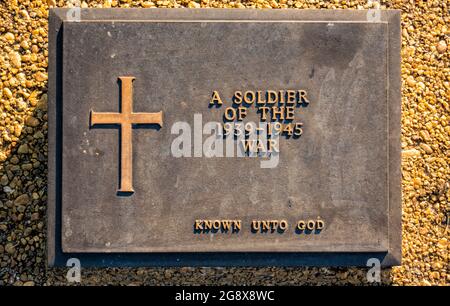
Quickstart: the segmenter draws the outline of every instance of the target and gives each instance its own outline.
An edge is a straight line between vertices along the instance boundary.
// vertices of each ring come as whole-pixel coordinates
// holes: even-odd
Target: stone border
[[[298,10],[292,9],[276,10],[222,9],[159,9],[155,10],[135,9],[79,9],[79,19],[68,19],[69,8],[50,9],[49,18],[49,102],[48,108],[49,128],[48,186],[47,231],[47,257],[49,266],[63,266],[68,258],[74,257],[79,258],[83,266],[102,266],[106,267],[117,266],[365,266],[368,258],[378,258],[384,266],[401,265],[401,147],[400,143],[401,125],[401,93],[400,54],[401,47],[400,10],[381,10],[379,22],[388,23],[388,42],[388,100],[389,170],[388,174],[389,194],[389,245],[387,253],[272,253],[265,252],[257,253],[165,253],[139,254],[135,253],[85,254],[68,254],[61,251],[61,150],[62,126],[61,122],[62,86],[62,39],[64,22],[107,21],[191,20],[252,20],[288,21],[293,20],[306,21],[375,22],[368,20],[368,10]]]

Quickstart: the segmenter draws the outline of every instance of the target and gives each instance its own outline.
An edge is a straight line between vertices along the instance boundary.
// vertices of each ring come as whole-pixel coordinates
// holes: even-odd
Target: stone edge
[[[167,266],[364,266],[368,258],[378,258],[384,266],[401,265],[401,147],[400,143],[401,125],[401,94],[400,53],[401,47],[400,10],[382,10],[379,22],[388,23],[388,102],[389,122],[388,126],[389,144],[389,224],[388,235],[389,245],[387,253],[280,253],[274,254],[265,252],[253,253],[211,253],[199,254],[195,253],[111,254],[92,253],[88,254],[64,254],[61,249],[61,211],[56,203],[61,203],[61,173],[57,173],[61,166],[61,149],[57,142],[61,137],[61,111],[62,83],[60,79],[62,68],[62,50],[61,46],[63,22],[77,22],[68,20],[69,8],[52,8],[49,12],[49,38],[48,139],[49,153],[48,162],[47,248],[47,260],[49,266],[63,266],[69,257],[83,258],[84,266]],[[286,9],[282,10],[222,9],[149,9],[133,8],[131,9],[80,9],[81,21],[120,20],[207,20],[258,20],[345,21],[372,22],[367,20],[369,10],[320,10],[316,9],[308,10]]]

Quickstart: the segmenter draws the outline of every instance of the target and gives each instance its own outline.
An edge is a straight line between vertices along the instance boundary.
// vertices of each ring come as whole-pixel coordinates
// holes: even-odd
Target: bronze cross
[[[132,184],[132,124],[157,124],[162,127],[163,122],[162,117],[162,111],[155,113],[134,113],[132,110],[132,83],[135,78],[130,76],[123,76],[118,78],[121,82],[121,113],[111,113],[107,112],[103,113],[98,113],[91,110],[91,125],[108,124],[113,124],[120,125],[121,129],[121,154],[120,169],[121,173],[120,178],[120,187],[118,192],[130,193],[134,192]]]

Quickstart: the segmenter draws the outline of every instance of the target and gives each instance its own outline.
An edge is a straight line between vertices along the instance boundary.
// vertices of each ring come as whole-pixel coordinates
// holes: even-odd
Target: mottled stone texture
[[[83,10],[80,22],[64,21],[60,31],[60,23],[67,11],[55,10],[50,28],[58,33],[49,49],[55,55],[50,72],[54,87],[50,87],[52,112],[50,127],[54,133],[50,147],[55,163],[50,169],[50,209],[55,208],[62,216],[50,214],[50,248],[65,253],[146,253],[152,252],[193,253],[193,258],[172,260],[162,264],[220,264],[222,254],[224,264],[252,264],[252,254],[243,254],[227,260],[228,252],[275,252],[270,264],[328,264],[335,265],[364,264],[364,257],[382,257],[385,265],[399,263],[400,234],[399,51],[399,14],[393,11],[384,12],[378,22],[368,22],[364,11],[356,12],[293,11],[273,12],[159,10],[155,11]],[[298,139],[281,138],[279,165],[272,169],[262,169],[257,158],[174,158],[170,151],[173,138],[171,127],[175,122],[186,121],[193,127],[193,114],[202,114],[203,122],[221,121],[224,108],[207,108],[213,90],[218,90],[229,107],[234,90],[266,90],[306,89],[311,104],[297,108],[294,122],[304,122],[304,134]],[[89,124],[89,112],[119,112],[119,89],[117,78],[124,75],[134,75],[134,112],[164,112],[164,125],[160,130],[150,127],[133,130],[134,195],[118,195],[119,133],[115,127],[92,128]],[[239,234],[195,234],[192,227],[196,219],[242,219],[243,227]],[[290,228],[283,234],[255,234],[250,231],[251,220],[286,219]],[[325,227],[320,233],[298,234],[293,230],[297,221],[318,218],[325,220]],[[112,260],[110,264],[161,264],[157,259],[133,259],[124,254],[124,260]],[[196,253],[215,252],[218,260],[196,259]],[[251,106],[247,120],[258,121],[256,107]],[[260,254],[254,254],[256,263],[269,264]],[[315,258],[303,252],[324,252]],[[50,250],[50,262],[55,260]],[[365,254],[359,257],[354,252]]]

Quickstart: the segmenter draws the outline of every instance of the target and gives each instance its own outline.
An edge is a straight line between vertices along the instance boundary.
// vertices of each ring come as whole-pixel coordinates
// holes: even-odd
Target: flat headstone
[[[68,257],[79,257],[86,265],[219,265],[365,265],[368,258],[378,258],[385,265],[399,264],[401,257],[400,136],[400,15],[398,11],[342,11],[296,10],[262,11],[257,10],[117,9],[53,9],[50,14],[49,41],[50,56],[49,109],[49,264],[62,265]],[[289,129],[279,137],[279,153],[261,157],[209,157],[206,142],[210,135],[201,131],[209,121],[222,126],[239,122],[261,122],[261,108],[279,107],[291,105],[293,119],[273,120],[289,127],[301,128],[301,136],[289,135]],[[189,147],[180,158],[175,152],[179,126],[190,127]],[[226,118],[234,111],[244,113],[242,120]],[[268,91],[276,92],[277,103],[269,104]],[[124,116],[129,111],[148,114]],[[239,104],[239,94],[248,101]],[[261,229],[268,223],[276,229]]]

